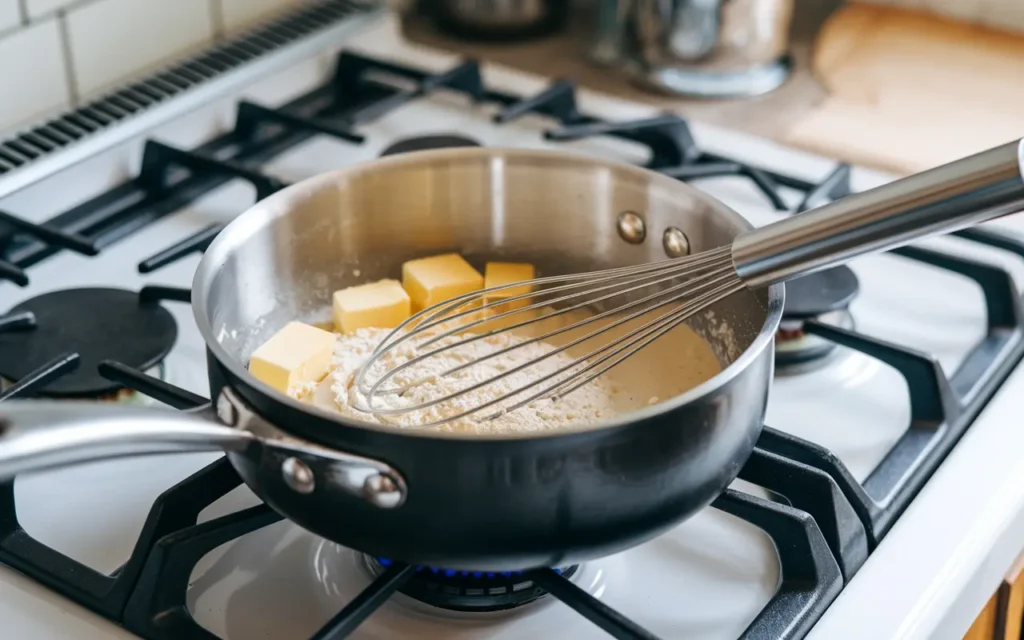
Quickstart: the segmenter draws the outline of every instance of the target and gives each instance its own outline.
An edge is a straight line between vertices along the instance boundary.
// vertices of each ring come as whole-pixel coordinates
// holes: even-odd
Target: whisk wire
[[[693,278],[682,284],[667,288],[622,307],[606,311],[538,336],[526,339],[525,341],[482,356],[476,362],[492,359],[529,344],[539,342],[602,319],[651,300],[662,297],[679,289],[721,274],[729,269],[723,266],[716,270]],[[622,294],[620,292],[580,303],[576,305],[494,331],[482,334],[471,334],[459,341],[447,344],[411,359],[390,370],[379,382],[445,351],[457,348],[473,342],[485,339],[495,334],[513,330],[519,327],[534,324]],[[656,305],[623,319],[619,322],[604,329],[601,333],[661,305]],[[449,375],[466,368],[475,363],[467,363],[450,369],[438,375]],[[379,383],[368,389],[360,385],[360,392],[372,394],[379,389]],[[676,278],[674,276],[653,281],[643,286],[648,286]],[[392,388],[379,391],[385,393],[400,393],[403,388]],[[527,308],[510,311],[509,315],[524,312]],[[427,340],[420,348],[433,344],[435,340]],[[566,349],[561,348],[549,354],[549,357]],[[375,356],[371,356],[371,367]],[[492,321],[501,316],[493,316]],[[570,346],[580,342],[575,340]]]
[[[385,351],[378,348],[360,370],[357,382],[368,403],[367,410],[380,415],[395,415],[430,407],[453,400],[534,366],[543,361],[661,307],[682,301],[684,306],[643,325],[551,372],[478,405],[423,426],[434,426],[476,413],[504,402],[569,371],[574,373],[483,419],[490,420],[544,397],[555,399],[564,396],[609,370],[672,329],[704,307],[742,287],[729,261],[722,260],[729,255],[728,250],[708,252],[697,259],[679,259],[656,264],[610,270],[583,282],[588,285],[615,280],[619,282],[557,299],[575,298],[616,287],[630,287],[624,290],[587,300],[564,309],[484,334],[471,334],[461,340],[415,356],[387,371],[367,388],[364,377]],[[538,357],[441,397],[396,408],[374,407],[374,400],[384,393],[402,393],[420,384],[414,381],[401,387],[380,388],[384,383],[398,373],[448,349],[559,315],[584,306],[676,279],[681,271],[693,276],[694,269],[698,275],[627,304],[485,355],[442,372],[437,377],[448,376],[495,357],[653,301],[657,301]],[[429,316],[433,327],[465,314],[444,315],[487,293],[478,291],[437,306]],[[556,302],[548,301],[486,318],[485,323]],[[514,297],[505,298],[494,304],[505,304],[542,295],[546,291],[534,291]],[[568,279],[579,280],[587,276],[583,275],[544,278],[533,281],[558,282]],[[405,340],[425,332],[424,325],[418,324],[415,330],[400,337]],[[579,376],[600,366],[612,358],[616,359],[574,385]],[[451,335],[465,331],[469,324],[445,333]],[[488,290],[495,291],[512,287],[522,287],[524,282]],[[562,291],[579,285],[574,284],[556,287]],[[423,345],[434,344],[438,338],[432,338]],[[708,267],[709,271],[700,274],[699,267]],[[466,313],[480,312],[477,306]]]
[[[495,307],[509,305],[521,300],[534,299],[558,292],[612,280],[620,280],[622,276],[641,275],[654,272],[661,276],[668,272],[669,276],[645,286],[676,277],[680,271],[694,269],[710,263],[721,262],[722,257],[729,254],[728,246],[693,256],[687,256],[657,263],[615,268],[601,272],[602,277],[596,279],[588,274],[575,274],[564,276],[551,276],[489,288],[460,295],[436,306],[422,310],[399,325],[376,347],[375,352],[383,351],[387,347],[392,347],[411,338],[411,334],[404,330],[412,324],[419,333]],[[513,315],[549,306],[577,296],[569,295],[552,300],[541,301],[492,316],[487,316],[466,324],[460,324],[432,338],[419,346],[424,347],[455,334],[466,332],[474,327]],[[498,300],[449,315],[454,310],[481,299],[486,299],[501,291],[525,287],[532,289],[526,293],[510,297],[502,297]],[[575,309],[598,301],[592,300],[575,307],[560,309],[546,317],[565,314]],[[631,280],[589,290],[588,294],[636,282]],[[533,290],[537,285],[568,281],[573,283],[539,290]],[[543,318],[524,321],[502,330],[510,330],[531,324]],[[433,309],[433,313],[421,321],[418,319]],[[398,334],[400,338],[390,343],[389,338]]]
[[[724,277],[719,279],[717,288],[694,299],[688,304],[656,320],[634,329],[619,339],[596,349],[551,372],[530,381],[508,392],[470,408],[423,425],[427,427],[436,426],[474,414],[514,398],[529,389],[578,368],[568,379],[559,380],[501,410],[483,417],[481,421],[489,421],[541,399],[557,400],[603,374],[655,341],[696,313],[724,297],[741,289],[743,285],[737,280]],[[399,414],[436,405],[487,385],[511,372],[501,374],[449,395],[409,407],[375,410],[375,412],[385,415]],[[573,382],[576,377],[601,365],[618,354],[622,354],[612,362],[566,389],[559,390],[562,386]],[[533,366],[543,358],[539,358],[519,366],[516,370],[522,370]],[[613,350],[595,361],[590,359],[609,350]]]
[[[585,363],[586,364],[573,373],[568,380],[561,380],[493,414],[483,417],[484,421],[492,420],[506,413],[530,404],[538,400],[549,399],[554,401],[569,394],[585,384],[602,375],[656,340],[702,309],[704,304],[712,303],[731,292],[733,283],[726,283],[713,291],[693,301],[693,305],[678,310],[631,331],[619,339],[594,350],[551,373],[521,386],[517,389],[491,401],[489,405],[496,404],[521,393],[525,390]],[[562,386],[571,382],[581,375],[593,369],[626,350],[630,350],[598,371],[564,390],[559,390]],[[469,415],[487,407],[485,404],[465,412],[460,416]],[[611,349],[611,353],[606,354],[596,360],[591,359]],[[629,349],[639,342],[643,343],[634,349]]]
[[[620,325],[653,310],[677,301],[686,295],[682,294],[673,298],[634,313],[611,324],[571,341],[527,362],[501,372],[491,377],[438,398],[432,399],[418,404],[389,409],[373,407],[373,399],[384,393],[401,393],[417,385],[416,381],[402,387],[380,390],[379,386],[387,379],[412,365],[423,362],[430,355],[422,355],[405,362],[387,372],[373,384],[366,395],[370,410],[381,415],[390,415],[428,408],[449,401],[490,385],[495,382],[537,365],[539,363]],[[479,411],[505,399],[516,395],[524,389],[535,385],[578,365],[604,349],[599,349],[579,358],[548,375],[532,381],[524,387],[507,393],[491,402],[466,412],[451,416],[446,420],[453,420]],[[438,377],[447,376],[497,356],[520,348],[528,342],[523,342],[480,357],[473,361],[449,369],[436,375]],[[543,336],[529,340],[533,343],[542,340]],[[576,325],[586,324],[594,318],[589,318]]]
[[[716,270],[637,300],[625,306],[599,313],[574,323],[481,356],[475,360],[451,368],[437,375],[441,377],[451,375],[487,360],[495,358],[532,343],[536,343],[600,320],[649,301],[663,297],[680,289],[685,290],[669,299],[635,312],[608,325],[559,347],[524,365],[513,368],[495,377],[431,402],[413,406],[395,412],[404,412],[435,405],[478,389],[564,351],[633,319],[696,292],[685,289],[696,282],[731,273],[731,269],[723,266]],[[416,385],[415,381],[402,387],[379,389],[384,381],[442,352],[488,337],[494,333],[513,330],[517,325],[513,325],[504,329],[486,334],[473,334],[461,340],[413,357],[389,370],[367,389],[361,387],[360,391],[371,398],[379,393],[401,393]],[[522,323],[531,325],[561,313],[556,312]],[[579,308],[595,301],[591,301],[570,308]],[[697,291],[712,283],[696,286]],[[368,361],[367,370],[373,363]]]

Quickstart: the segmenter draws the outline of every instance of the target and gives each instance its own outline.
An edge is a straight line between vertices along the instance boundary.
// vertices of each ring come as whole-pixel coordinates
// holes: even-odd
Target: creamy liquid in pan
[[[669,399],[699,385],[721,371],[721,365],[711,346],[687,326],[681,324],[595,380],[557,401],[541,401],[486,421],[479,419],[494,413],[493,409],[457,419],[434,429],[480,433],[536,432],[576,428]],[[546,360],[543,367],[532,368],[446,404],[401,415],[381,416],[362,411],[351,405],[360,403],[359,395],[352,388],[353,374],[387,330],[363,330],[352,336],[340,336],[336,349],[333,372],[310,392],[306,400],[318,406],[352,418],[413,428],[479,404],[501,392],[495,385],[504,385],[504,391],[512,390],[613,340],[621,337],[657,316],[637,318]],[[488,377],[571,341],[614,320],[605,318],[545,340],[547,344],[526,346],[488,361],[486,370],[475,367],[466,372],[466,376]],[[494,351],[516,341],[539,335],[588,317],[586,312],[578,310],[516,330],[514,337],[504,337],[490,345],[477,344],[470,355],[460,347],[447,365]],[[459,382],[445,378],[424,386],[421,399],[437,397],[438,393],[464,387],[468,377]],[[386,398],[376,406],[388,405]]]

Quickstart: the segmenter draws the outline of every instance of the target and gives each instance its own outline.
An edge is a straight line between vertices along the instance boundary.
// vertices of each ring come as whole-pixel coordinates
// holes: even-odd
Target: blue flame
[[[499,575],[504,577],[519,576],[524,574],[523,570],[511,571],[492,572],[474,571],[460,571],[442,568],[426,565],[416,565],[414,570],[421,571],[425,569],[436,575],[441,574],[447,577],[452,577],[459,576],[480,579],[484,577],[490,578],[494,578]],[[383,567],[387,568],[394,564],[392,560],[386,558],[378,557],[377,562]],[[562,573],[562,569],[557,568],[553,570],[560,575]]]

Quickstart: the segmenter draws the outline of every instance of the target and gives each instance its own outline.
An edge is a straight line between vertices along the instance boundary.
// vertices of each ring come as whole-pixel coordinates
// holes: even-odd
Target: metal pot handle
[[[284,481],[296,493],[309,494],[316,490],[318,481],[360,497],[381,508],[396,508],[404,502],[407,491],[404,479],[398,471],[382,462],[332,449],[286,435],[256,416],[231,389],[223,389],[214,408],[208,405],[189,411],[176,411],[157,408],[121,407],[78,402],[49,402],[17,401],[0,404],[0,479],[8,479],[19,474],[114,458],[150,454],[213,451],[247,453],[256,448],[276,454]]]

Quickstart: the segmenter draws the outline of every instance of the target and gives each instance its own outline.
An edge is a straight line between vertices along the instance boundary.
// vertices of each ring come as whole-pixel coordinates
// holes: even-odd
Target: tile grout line
[[[56,15],[62,56],[64,61],[66,81],[70,105],[74,108],[79,106],[80,97],[73,56],[71,51],[70,34],[67,22],[67,15],[65,9],[60,9]]]
[[[29,24],[28,0],[18,0],[18,8],[21,25],[25,26]]]
[[[225,30],[223,8],[222,0],[208,0],[211,22],[213,30],[213,38],[215,42],[219,42],[224,38]]]
[[[8,37],[21,32],[25,30],[25,26],[20,24],[15,25],[9,28],[0,29],[0,41],[1,41]]]
[[[56,16],[61,12],[70,12],[88,6],[103,0],[71,0],[67,2],[62,6],[56,9],[40,13],[34,16],[30,15],[28,8],[28,0],[16,0],[19,2],[23,12],[23,25],[28,25],[37,23]]]

